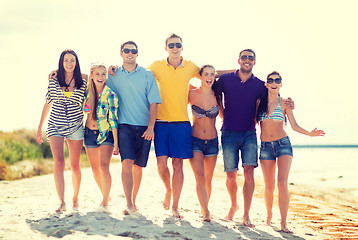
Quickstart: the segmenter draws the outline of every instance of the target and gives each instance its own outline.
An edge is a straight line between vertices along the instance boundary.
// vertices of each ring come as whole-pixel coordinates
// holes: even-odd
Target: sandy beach
[[[82,169],[82,181],[79,202],[80,206],[79,213],[71,213],[71,198],[72,192],[70,171],[65,172],[67,212],[63,214],[57,214],[53,212],[58,206],[58,200],[52,174],[9,182],[4,181],[0,182],[0,239],[54,239],[58,238],[67,239],[358,239],[358,202],[349,191],[341,189],[333,189],[311,188],[301,185],[290,185],[291,201],[288,218],[288,225],[294,234],[279,232],[280,220],[276,192],[274,209],[273,226],[266,226],[264,222],[266,215],[263,193],[263,182],[260,177],[256,177],[256,188],[250,214],[251,220],[257,226],[251,229],[241,225],[243,204],[241,191],[243,176],[238,176],[239,190],[239,202],[240,208],[233,221],[229,222],[222,220],[227,213],[230,204],[225,185],[225,174],[220,164],[217,165],[213,182],[213,188],[209,208],[213,216],[212,223],[202,222],[200,216],[200,207],[195,190],[195,180],[189,162],[185,161],[184,169],[185,179],[180,204],[183,220],[179,220],[171,216],[171,212],[163,209],[164,187],[157,173],[154,155],[152,153],[147,167],[144,171],[142,184],[137,198],[138,214],[126,216],[121,212],[125,207],[125,199],[120,178],[121,164],[117,163],[111,164],[112,183],[110,208],[111,214],[95,212],[101,200],[101,194],[93,179],[91,168]]]

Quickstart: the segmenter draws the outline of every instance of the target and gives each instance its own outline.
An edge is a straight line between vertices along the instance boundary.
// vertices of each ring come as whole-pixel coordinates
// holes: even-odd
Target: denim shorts
[[[217,156],[219,151],[218,144],[218,137],[217,137],[213,139],[205,140],[192,136],[192,140],[193,152],[201,152],[206,157],[213,156]]]
[[[172,158],[176,158],[187,159],[193,157],[192,142],[192,128],[189,122],[158,122],[157,120],[154,130],[155,134],[154,141],[156,155],[157,157],[162,156],[167,156]]]
[[[257,142],[256,131],[237,132],[233,131],[223,130],[222,132],[221,139],[223,152],[224,168],[224,172],[233,172],[238,170],[240,155],[241,153],[242,166],[251,166],[258,167],[258,147]]]
[[[50,136],[48,135],[47,137],[62,137],[69,140],[83,140],[84,138],[84,130],[82,124],[76,131],[69,135],[64,135],[58,132],[55,127],[49,126],[48,128],[48,132],[51,132],[51,134]]]
[[[148,126],[140,126],[125,124],[119,124],[118,129],[118,142],[120,153],[121,161],[128,159],[134,160],[134,164],[140,167],[146,167],[147,165],[151,143],[151,141],[144,139],[143,134],[146,130]]]
[[[275,160],[279,157],[285,155],[293,156],[293,150],[288,136],[285,137],[275,141],[269,142],[261,142],[260,151],[260,160]]]
[[[85,125],[84,136],[84,144],[86,148],[97,148],[102,145],[108,145],[113,147],[114,145],[113,133],[110,131],[108,136],[105,141],[100,144],[97,144],[97,139],[99,134],[99,130],[94,130],[90,129],[86,126]]]

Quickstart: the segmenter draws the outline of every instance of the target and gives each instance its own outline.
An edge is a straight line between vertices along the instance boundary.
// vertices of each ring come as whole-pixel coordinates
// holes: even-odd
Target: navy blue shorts
[[[193,152],[199,152],[203,153],[203,155],[207,157],[212,156],[217,156],[219,151],[218,144],[218,137],[217,137],[213,139],[205,140],[192,136],[192,138],[193,144],[192,142],[193,148]]]
[[[189,122],[159,122],[157,121],[155,125],[154,132],[155,132],[154,141],[156,155],[157,157],[162,156],[167,156],[172,158],[176,158],[185,159],[193,157],[192,144],[192,128]]]
[[[96,140],[97,140],[99,134],[99,130],[94,130],[90,129],[86,126],[85,125],[84,136],[84,144],[86,148],[97,148],[102,145],[108,145],[113,147],[114,145],[113,133],[110,131],[108,136],[105,141],[100,144],[97,144]]]
[[[256,131],[239,132],[224,130],[222,132],[221,139],[223,151],[224,167],[224,172],[233,172],[238,170],[239,161],[240,157],[241,152],[242,166],[251,166],[258,167],[258,147],[257,142]]]
[[[285,137],[275,141],[269,142],[261,142],[260,151],[260,160],[275,160],[279,157],[285,155],[293,156],[293,150],[288,136]]]
[[[146,167],[148,161],[149,153],[151,145],[151,141],[144,139],[143,134],[146,130],[148,126],[140,126],[125,124],[119,124],[118,129],[118,142],[121,159],[121,161],[127,159],[134,160],[134,164],[140,167]]]

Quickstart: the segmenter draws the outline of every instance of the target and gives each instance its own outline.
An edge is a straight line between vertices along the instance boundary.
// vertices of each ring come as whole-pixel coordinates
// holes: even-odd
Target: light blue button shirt
[[[118,96],[119,100],[118,122],[121,124],[127,124],[139,126],[147,126],[149,121],[149,114],[150,104],[155,103],[161,103],[161,100],[157,84],[153,74],[151,71],[137,65],[136,69],[129,73],[122,67],[118,68],[114,76],[109,74],[106,83]]]

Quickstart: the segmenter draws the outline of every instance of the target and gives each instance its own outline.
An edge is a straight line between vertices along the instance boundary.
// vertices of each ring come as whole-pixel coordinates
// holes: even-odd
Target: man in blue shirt
[[[135,42],[131,41],[127,41],[121,45],[121,50],[120,54],[123,59],[123,65],[115,71],[115,76],[108,75],[107,85],[118,95],[119,99],[118,124],[118,141],[122,164],[122,182],[125,195],[127,202],[127,207],[124,213],[129,214],[137,211],[136,202],[136,198],[140,185],[142,177],[142,168],[146,167],[150,150],[151,142],[154,138],[154,126],[156,118],[158,104],[160,104],[161,100],[157,84],[153,74],[151,71],[137,65],[136,60],[138,56],[138,48]]]

